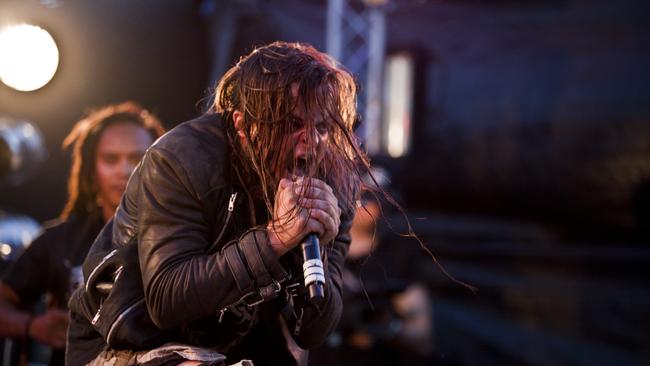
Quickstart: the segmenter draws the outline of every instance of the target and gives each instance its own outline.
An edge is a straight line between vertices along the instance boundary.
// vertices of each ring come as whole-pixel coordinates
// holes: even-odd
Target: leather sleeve
[[[138,252],[146,302],[151,318],[158,327],[165,329],[212,314],[244,297],[260,294],[285,278],[286,274],[275,255],[268,246],[260,242],[268,239],[265,232],[250,231],[221,250],[210,254],[206,252],[210,244],[210,229],[213,223],[207,222],[207,214],[191,179],[184,167],[191,165],[177,160],[175,156],[162,148],[151,148],[142,161],[140,185],[138,193]],[[224,209],[228,206],[229,188],[224,187],[216,194]],[[193,169],[202,169],[194,164]]]
[[[351,240],[349,232],[352,220],[344,216],[336,239],[329,245],[324,248],[326,259],[324,263],[326,267],[326,283],[324,300],[316,307],[306,301],[301,304],[296,302],[294,311],[299,315],[302,311],[302,316],[299,333],[292,335],[299,346],[306,349],[315,347],[322,344],[328,336],[337,326],[343,310],[342,289],[342,274],[345,258],[347,254]],[[288,323],[289,329],[296,329],[296,319],[289,319]]]

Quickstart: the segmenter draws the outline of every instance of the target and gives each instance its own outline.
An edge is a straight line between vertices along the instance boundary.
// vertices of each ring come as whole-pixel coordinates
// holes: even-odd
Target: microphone
[[[304,239],[301,245],[304,263],[303,264],[303,272],[305,285],[308,289],[309,293],[309,298],[312,303],[321,301],[324,297],[324,289],[325,279],[323,265],[320,254],[320,248],[318,236],[314,233],[309,233]]]

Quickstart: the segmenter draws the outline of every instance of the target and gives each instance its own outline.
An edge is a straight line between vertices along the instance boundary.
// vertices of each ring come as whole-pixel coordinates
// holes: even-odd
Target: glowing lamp
[[[31,91],[41,88],[51,80],[57,69],[59,61],[59,52],[55,42],[48,32],[37,26],[22,24],[0,29],[0,81],[12,88],[21,91]]]

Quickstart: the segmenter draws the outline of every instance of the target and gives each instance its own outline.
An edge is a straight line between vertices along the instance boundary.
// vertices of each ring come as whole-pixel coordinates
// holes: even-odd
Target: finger
[[[321,180],[314,178],[304,178],[302,177],[297,180],[294,183],[300,186],[311,187],[315,187],[331,193],[333,194],[333,189],[328,184]]]
[[[338,231],[338,227],[335,221],[328,213],[323,210],[319,209],[310,209],[310,219],[314,219],[320,223],[323,227],[323,231],[321,232],[321,236],[325,238],[333,237]]]
[[[336,222],[336,227],[340,226],[342,211],[337,201],[336,197],[331,196],[326,199],[314,198],[300,198],[297,203],[299,206],[307,208],[318,208],[327,211]]]
[[[294,185],[294,192],[297,196],[302,197],[313,198],[317,198],[330,201],[336,201],[336,197],[332,193],[325,189],[318,187],[314,186],[298,185]]]
[[[275,193],[275,201],[278,202],[282,201],[281,197],[283,196],[283,193],[287,192],[287,188],[292,186],[293,182],[287,179],[281,179],[278,185],[277,189]]]
[[[294,183],[289,179],[284,178],[282,179],[281,179],[278,185],[278,190],[282,190],[287,188],[287,187],[292,185]]]
[[[338,232],[339,222],[336,218],[329,215],[324,212],[322,213],[324,214],[317,217],[325,226],[328,232],[332,233],[334,237]]]
[[[323,181],[319,179],[315,178],[300,177],[300,178],[296,180],[296,183],[302,186],[311,186],[319,188],[323,190],[325,190],[331,193],[333,193],[333,189],[328,184]]]
[[[331,203],[331,202],[319,199],[302,198],[298,200],[298,205],[303,208],[308,209],[312,209],[317,208],[326,211],[336,222],[340,217],[340,209],[336,206]]]
[[[275,208],[282,208],[286,210],[291,210],[296,205],[298,197],[295,193],[293,189],[291,189],[292,185],[290,185],[283,189],[279,190],[276,194],[276,198]]]
[[[303,237],[308,234],[310,233],[314,233],[318,234],[319,237],[322,237],[327,231],[327,230],[321,221],[317,220],[315,217],[311,217],[307,222],[306,229],[301,236]]]

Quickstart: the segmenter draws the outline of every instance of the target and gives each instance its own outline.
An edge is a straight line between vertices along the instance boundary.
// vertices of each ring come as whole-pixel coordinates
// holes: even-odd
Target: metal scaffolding
[[[379,152],[381,140],[381,134],[383,75],[386,31],[384,6],[387,0],[328,0],[326,49],[328,53],[342,63],[356,77],[361,88],[358,104],[359,110],[363,112],[363,122],[356,134],[364,141],[369,154]]]

